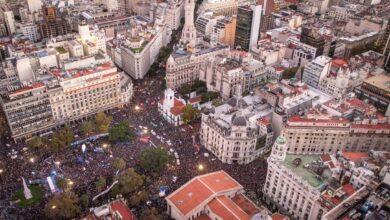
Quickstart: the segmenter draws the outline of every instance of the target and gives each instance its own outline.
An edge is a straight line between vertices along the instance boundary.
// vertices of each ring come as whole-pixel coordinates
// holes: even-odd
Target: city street
[[[72,181],[72,188],[79,194],[87,193],[91,198],[97,194],[94,182],[100,177],[107,177],[107,185],[111,184],[111,178],[117,171],[112,167],[112,163],[115,158],[120,157],[126,161],[126,167],[133,167],[137,170],[139,168],[137,158],[140,151],[145,148],[162,146],[172,153],[176,152],[180,161],[179,165],[175,159],[160,176],[150,176],[150,180],[146,183],[148,191],[153,199],[151,206],[157,207],[162,214],[166,210],[164,198],[157,197],[161,186],[168,186],[168,194],[179,187],[192,178],[197,175],[223,169],[242,184],[246,190],[256,192],[259,199],[266,172],[266,165],[265,160],[260,158],[248,165],[229,165],[223,164],[210,153],[203,148],[198,153],[193,146],[193,135],[198,135],[200,123],[186,126],[174,127],[165,122],[159,114],[157,104],[163,93],[162,85],[163,77],[162,76],[135,82],[133,99],[131,104],[121,109],[116,109],[108,113],[113,116],[113,125],[127,120],[135,132],[140,129],[146,132],[142,137],[149,137],[149,143],[138,136],[133,142],[110,145],[108,141],[103,139],[93,142],[87,146],[85,163],[78,162],[78,156],[82,154],[80,146],[72,147],[53,155],[38,154],[25,149],[23,144],[8,143],[7,147],[2,148],[1,159],[4,163],[5,167],[1,177],[0,201],[9,202],[13,193],[22,187],[21,176],[30,181],[44,181],[54,170]],[[19,215],[27,216],[31,219],[44,216],[43,209],[45,201],[36,207],[21,210],[9,208],[2,215],[15,213]],[[105,150],[101,152],[94,152],[90,146],[99,146]],[[75,133],[81,135],[77,131],[82,122],[74,126]],[[96,205],[106,200],[109,196],[103,196]],[[46,198],[50,196],[50,190],[46,188]],[[13,160],[10,155],[17,155]],[[13,150],[19,153],[10,154]],[[133,210],[137,214],[139,210]]]

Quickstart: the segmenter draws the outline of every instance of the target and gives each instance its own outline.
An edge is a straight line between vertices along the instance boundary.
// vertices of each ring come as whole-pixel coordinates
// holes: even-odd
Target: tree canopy
[[[100,177],[95,183],[96,191],[99,192],[103,191],[103,190],[106,186],[106,179],[104,177]]]
[[[183,109],[182,115],[181,117],[183,121],[184,124],[187,124],[196,119],[197,115],[199,111],[191,105],[189,104],[187,104]]]
[[[168,152],[163,148],[147,148],[143,150],[142,150],[140,154],[139,161],[140,159],[140,166],[147,172],[159,172],[163,170],[166,166],[170,159]]]
[[[124,142],[132,140],[134,137],[134,135],[130,128],[126,122],[122,122],[110,129],[109,130],[109,140],[112,142]]]
[[[125,168],[126,164],[126,163],[123,159],[119,157],[120,158],[115,158],[114,162],[113,163],[113,167],[118,170],[121,170]]]
[[[295,77],[296,73],[298,69],[298,67],[291,67],[293,68],[288,68],[283,71],[282,74],[282,78],[285,79],[290,79],[294,77]]]
[[[141,220],[158,220],[162,219],[162,216],[161,216],[156,208],[152,207],[152,208],[145,209],[142,213],[140,219]]]
[[[111,116],[107,116],[104,112],[99,112],[98,114],[97,112],[95,119],[96,131],[100,133],[107,133],[110,127],[111,123],[113,119]]]
[[[53,219],[70,219],[76,217],[76,216],[80,211],[80,209],[78,205],[77,206],[78,201],[78,197],[72,192],[69,192],[58,195],[55,195],[55,196],[49,199],[45,207],[45,212],[47,217]]]
[[[82,125],[82,131],[84,136],[88,136],[93,133],[95,128],[93,123],[90,121],[87,122]]]
[[[139,175],[133,168],[128,168],[118,176],[115,178],[119,181],[117,185],[119,192],[120,193],[125,194],[127,193],[136,191],[143,185],[145,177],[143,175]]]
[[[36,150],[37,150],[43,146],[44,144],[41,137],[37,136],[36,136],[31,140],[29,141],[27,146],[31,149]]]
[[[52,152],[58,152],[70,146],[70,145],[74,139],[74,135],[73,132],[69,126],[65,126],[64,128],[60,130],[57,134],[53,135],[52,139],[49,144],[49,147]]]

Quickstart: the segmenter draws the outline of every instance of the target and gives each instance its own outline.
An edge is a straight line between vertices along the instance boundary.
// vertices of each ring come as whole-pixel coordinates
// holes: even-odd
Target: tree
[[[142,212],[140,219],[141,220],[158,220],[162,219],[162,216],[159,214],[157,209],[153,207],[152,208],[146,209]]]
[[[140,165],[145,171],[150,172],[159,172],[163,170],[166,166],[170,159],[168,152],[163,148],[147,148],[143,150],[142,150],[140,154],[139,161],[140,159]]]
[[[158,58],[158,62],[165,62],[169,56],[171,51],[170,50],[169,48],[164,46],[164,47],[161,48],[159,52]]]
[[[202,100],[200,101],[203,103],[210,101],[211,101],[220,97],[220,96],[219,92],[210,91],[210,92],[205,93],[201,95]]]
[[[41,137],[37,136],[36,136],[30,141],[29,141],[27,146],[31,149],[33,150],[37,150],[42,147],[44,143],[43,142]]]
[[[112,120],[112,118],[111,116],[107,116],[104,112],[98,112],[95,118],[96,131],[99,133],[107,133],[111,124]]]
[[[98,181],[95,182],[96,191],[99,192],[103,191],[103,190],[106,186],[106,179],[104,177],[100,177],[98,180]]]
[[[7,130],[7,123],[4,115],[0,113],[0,137],[4,135]]]
[[[69,147],[72,142],[74,138],[73,132],[70,128],[69,126],[65,126],[61,131],[53,136],[51,141],[49,145],[52,152],[57,152],[66,148]]]
[[[195,80],[194,81],[191,86],[191,90],[194,91],[198,89],[199,88],[206,88],[207,91],[207,87],[206,82],[205,82],[201,80],[197,79]]]
[[[85,136],[89,136],[92,132],[93,134],[94,128],[94,126],[92,122],[91,121],[87,121],[89,122],[84,123],[82,127],[82,131],[84,135]]]
[[[134,137],[134,135],[130,128],[126,122],[122,122],[120,123],[109,130],[109,140],[112,142],[124,142],[132,140]]]
[[[77,196],[73,193],[71,192],[67,192],[50,198],[45,207],[45,212],[47,217],[53,219],[71,219],[75,217],[80,211],[80,209],[78,205],[77,206],[78,200]]]
[[[187,104],[183,109],[181,118],[182,118],[184,124],[188,124],[189,123],[195,119],[196,119],[197,115],[199,111],[191,105],[189,104]]]
[[[118,181],[118,189],[120,193],[125,194],[131,192],[133,192],[137,190],[143,185],[145,177],[143,175],[139,175],[133,168],[128,168],[118,176],[116,178]]]
[[[139,206],[140,203],[146,202],[149,198],[149,193],[145,191],[140,191],[134,194],[129,198],[129,202],[132,207],[136,207]]]
[[[113,166],[115,169],[120,170],[124,169],[126,165],[126,162],[121,158],[116,158],[114,161]]]
[[[88,208],[89,204],[89,198],[87,194],[83,194],[80,198],[79,200],[82,207],[84,208]]]
[[[192,86],[189,84],[183,84],[178,90],[178,91],[182,96],[186,96],[188,94],[192,92]]]
[[[57,181],[56,179],[57,185],[60,189],[65,190],[67,185],[67,183],[66,179],[65,179],[61,177],[57,177]]]
[[[282,79],[290,79],[294,77],[295,77],[295,75],[298,69],[298,67],[294,67],[290,68],[286,68],[282,73]]]

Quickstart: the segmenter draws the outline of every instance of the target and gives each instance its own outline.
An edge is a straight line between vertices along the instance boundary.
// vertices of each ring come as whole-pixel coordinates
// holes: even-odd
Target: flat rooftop
[[[293,172],[307,182],[307,183],[316,188],[323,184],[323,182],[322,177],[318,178],[319,175],[313,173],[310,169],[303,167],[307,164],[309,164],[316,160],[320,160],[320,155],[301,155],[287,154],[285,159],[283,162],[284,165]],[[297,165],[293,162],[297,159],[301,159],[301,161],[299,165]]]
[[[382,75],[378,75],[369,78],[364,81],[366,83],[379,88],[386,91],[390,92],[390,76]]]

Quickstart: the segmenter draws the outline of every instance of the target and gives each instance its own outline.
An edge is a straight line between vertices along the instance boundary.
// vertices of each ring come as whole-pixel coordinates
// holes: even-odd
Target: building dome
[[[233,125],[238,126],[245,126],[247,125],[246,118],[243,116],[237,116],[233,118],[232,123]]]

